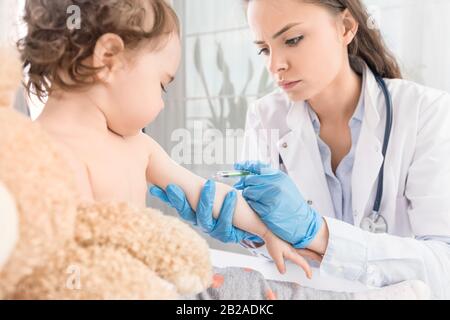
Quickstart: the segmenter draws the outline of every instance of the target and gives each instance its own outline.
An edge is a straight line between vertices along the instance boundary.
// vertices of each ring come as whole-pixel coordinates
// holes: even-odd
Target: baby
[[[121,201],[144,207],[148,182],[164,189],[170,184],[177,184],[184,190],[192,207],[197,207],[201,191],[206,181],[175,163],[156,142],[142,132],[142,128],[153,121],[164,107],[162,94],[173,80],[180,62],[181,51],[179,21],[173,9],[163,0],[67,0],[37,1],[27,0],[25,18],[28,28],[28,35],[18,43],[28,76],[27,90],[43,100],[48,98],[42,114],[37,120],[59,144],[63,155],[67,158],[76,176],[80,194],[84,201]],[[305,270],[309,278],[312,273],[307,261],[292,246],[276,237],[263,223],[239,194],[233,223],[236,227],[258,236],[263,239],[280,272],[285,273],[284,259],[289,259]],[[217,183],[213,214],[216,219],[226,195],[232,190],[229,186]],[[74,5],[78,6],[80,15],[79,26],[69,27],[70,16],[67,9]]]

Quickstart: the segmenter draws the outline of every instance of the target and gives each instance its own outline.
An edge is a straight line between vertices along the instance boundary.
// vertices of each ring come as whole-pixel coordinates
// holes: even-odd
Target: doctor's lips
[[[279,87],[283,88],[282,89],[287,91],[293,88],[302,81],[300,80],[298,81],[284,81],[278,82]]]

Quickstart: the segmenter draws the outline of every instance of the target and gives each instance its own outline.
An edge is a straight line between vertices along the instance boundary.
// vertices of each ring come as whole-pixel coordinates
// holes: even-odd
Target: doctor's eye
[[[268,55],[269,53],[269,49],[267,48],[261,48],[258,53],[258,55],[263,55],[261,54],[265,55]]]
[[[161,88],[165,94],[166,92],[167,94],[167,91],[163,84],[161,82]]]
[[[286,41],[285,44],[291,47],[295,47],[302,39],[303,41],[304,36],[298,36],[300,37],[293,38]]]

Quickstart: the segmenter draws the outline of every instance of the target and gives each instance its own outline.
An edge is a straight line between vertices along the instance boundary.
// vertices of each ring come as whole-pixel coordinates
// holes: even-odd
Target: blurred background
[[[259,97],[273,90],[274,85],[252,43],[241,0],[173,0],[172,3],[182,22],[182,34],[183,55],[181,67],[166,96],[166,108],[156,121],[144,130],[160,143],[177,161],[189,159],[181,164],[198,174],[209,178],[216,170],[230,169],[234,161],[238,160],[240,145],[248,106]],[[380,28],[389,47],[398,58],[405,78],[432,87],[450,92],[450,0],[363,0]],[[2,44],[13,43],[27,31],[20,18],[25,0],[0,0],[0,40]],[[42,104],[29,100],[19,90],[16,105],[17,109],[35,118],[42,108]],[[239,245],[224,245],[212,239],[207,239],[211,247],[246,253]],[[215,157],[205,157],[205,151],[215,138],[216,145],[223,146],[222,150],[214,149]],[[176,214],[150,197],[147,202],[150,206],[159,208],[168,214]],[[232,146],[217,142],[225,137],[227,133],[237,135]],[[195,134],[201,132],[210,134]]]

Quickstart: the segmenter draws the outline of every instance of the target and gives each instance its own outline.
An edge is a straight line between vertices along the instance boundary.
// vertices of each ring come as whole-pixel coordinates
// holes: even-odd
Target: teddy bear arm
[[[211,283],[212,273],[208,247],[206,241],[197,234],[188,226],[176,218],[166,216],[153,209],[135,209],[123,204],[99,204],[80,208],[77,220],[76,239],[81,245],[112,245],[125,249],[133,256],[142,262],[164,279],[176,285],[178,290],[182,294],[194,294],[202,291]]]
[[[130,255],[126,250],[109,246],[105,247],[95,245],[84,248],[68,242],[65,247],[50,257],[46,264],[35,269],[32,273],[21,280],[16,287],[13,299],[40,299],[51,300],[58,299],[69,300],[137,299],[141,300],[162,299],[176,299],[179,295],[174,285],[161,278],[140,261]]]

